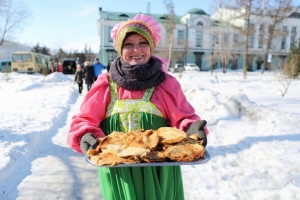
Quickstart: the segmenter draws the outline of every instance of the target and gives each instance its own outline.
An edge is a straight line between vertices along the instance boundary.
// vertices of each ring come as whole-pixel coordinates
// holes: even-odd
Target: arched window
[[[291,18],[296,18],[300,19],[300,13],[295,12],[293,13],[288,17]]]
[[[203,22],[199,21],[197,24],[197,26],[203,26]]]
[[[120,14],[119,17],[130,17],[128,15],[124,14]]]

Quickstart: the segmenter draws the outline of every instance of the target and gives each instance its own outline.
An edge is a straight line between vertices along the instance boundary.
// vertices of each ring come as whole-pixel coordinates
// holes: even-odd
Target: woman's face
[[[144,37],[139,34],[134,34],[132,35],[131,35],[125,39],[124,38],[122,49],[122,56],[123,60],[131,65],[142,64],[144,64],[148,62],[151,56],[151,52],[150,47],[147,41]]]

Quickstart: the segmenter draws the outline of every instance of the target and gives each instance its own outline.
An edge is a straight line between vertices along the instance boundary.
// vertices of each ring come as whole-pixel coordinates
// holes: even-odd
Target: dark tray
[[[196,161],[190,162],[156,162],[146,163],[148,162],[139,163],[121,164],[113,166],[99,166],[90,161],[87,155],[86,154],[85,159],[88,165],[89,164],[98,167],[107,167],[111,168],[116,167],[140,167],[157,166],[171,166],[188,165],[197,165],[202,164],[206,162],[210,159],[210,156],[207,150],[206,149],[206,153],[203,159],[200,159]]]

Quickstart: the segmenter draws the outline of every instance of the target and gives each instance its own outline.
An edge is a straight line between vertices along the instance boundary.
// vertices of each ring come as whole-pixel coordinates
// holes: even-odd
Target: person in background
[[[81,63],[80,62],[79,57],[76,57],[76,61],[75,61],[77,65]]]
[[[58,65],[58,72],[62,72],[61,73],[63,72],[63,67],[61,62],[59,62]]]
[[[58,63],[56,62],[54,62],[54,64],[52,68],[52,74],[54,72],[58,72]]]
[[[93,64],[94,74],[95,78],[94,76],[94,79],[97,80],[98,76],[101,74],[104,67],[103,65],[99,60],[99,58],[95,58],[95,60]]]
[[[67,138],[68,145],[79,153],[86,153],[89,148],[97,145],[98,139],[116,131],[128,132],[139,129],[150,130],[156,130],[161,127],[175,127],[184,131],[189,134],[196,133],[206,147],[208,131],[206,127],[206,121],[201,119],[187,100],[177,79],[167,72],[168,60],[152,55],[161,37],[159,24],[150,16],[139,14],[132,19],[114,26],[111,33],[115,48],[120,55],[110,65],[109,73],[104,73],[100,75],[90,91],[86,95],[78,114],[73,116]],[[159,200],[184,200],[183,184],[180,166],[157,166],[153,167],[118,167],[114,168],[104,167],[99,167],[99,179],[101,192],[105,200],[121,199],[126,200],[140,200],[144,199]]]
[[[84,66],[84,74],[85,82],[87,86],[87,91],[89,91],[90,90],[92,85],[94,82],[94,70],[93,68],[90,60],[86,60],[88,61],[85,61]]]
[[[79,94],[81,94],[83,89],[83,74],[80,64],[77,64],[77,69],[76,69],[74,81],[78,84]]]
[[[107,73],[109,73],[111,63],[108,63],[107,67],[106,65]]]

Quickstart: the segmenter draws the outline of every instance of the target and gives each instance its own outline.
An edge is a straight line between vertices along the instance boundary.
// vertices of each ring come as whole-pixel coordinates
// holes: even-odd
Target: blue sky
[[[150,2],[150,13],[157,14],[166,13],[166,8],[162,0],[79,0],[13,0],[22,2],[26,4],[32,13],[31,18],[27,20],[28,22],[20,33],[15,34],[16,41],[33,45],[38,43],[42,46],[46,46],[54,50],[60,47],[67,51],[77,50],[82,51],[85,45],[89,46],[98,53],[99,47],[99,37],[97,31],[97,20],[99,17],[99,7],[102,7],[102,10],[107,11],[141,12],[146,14],[148,2]],[[175,14],[182,15],[193,8],[199,8],[204,10],[205,12],[210,13],[212,0],[173,0],[175,7]]]

